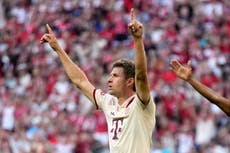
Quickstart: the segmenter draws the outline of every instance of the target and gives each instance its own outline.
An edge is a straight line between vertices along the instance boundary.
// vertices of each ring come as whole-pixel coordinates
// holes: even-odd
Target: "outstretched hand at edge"
[[[187,65],[185,66],[184,66],[181,64],[176,60],[172,60],[170,63],[171,70],[175,72],[178,77],[186,81],[187,81],[191,78],[192,74],[191,61],[188,61]]]

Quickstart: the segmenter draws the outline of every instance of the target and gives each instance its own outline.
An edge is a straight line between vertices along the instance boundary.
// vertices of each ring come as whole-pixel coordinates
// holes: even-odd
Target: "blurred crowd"
[[[57,55],[47,44],[43,45],[38,41],[46,31],[45,23],[49,23],[62,46],[69,55],[84,71],[95,86],[106,91],[106,81],[113,61],[120,58],[133,58],[134,54],[132,40],[126,26],[130,22],[129,13],[130,9],[134,6],[137,19],[144,24],[144,41],[148,62],[148,75],[151,87],[151,91],[157,105],[156,114],[157,121],[153,136],[153,142],[152,153],[230,153],[230,119],[216,106],[212,104],[202,97],[187,83],[177,78],[169,68],[170,59],[177,59],[184,64],[191,60],[194,76],[221,95],[230,99],[230,0],[225,0],[0,0],[0,153],[108,153],[108,142],[106,121],[103,114],[94,107],[85,96],[80,93],[69,80]]]

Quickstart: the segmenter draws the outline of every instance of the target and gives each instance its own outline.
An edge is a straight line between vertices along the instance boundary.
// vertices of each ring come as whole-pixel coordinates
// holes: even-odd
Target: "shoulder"
[[[138,95],[136,95],[134,100],[137,104],[139,106],[143,109],[150,108],[155,110],[155,103],[152,96],[150,96],[149,101],[149,103],[147,105],[143,104],[142,100],[140,99]]]
[[[107,93],[106,93],[100,89],[95,89],[94,92],[94,99],[96,104],[98,108],[102,108],[102,110],[105,106],[110,105],[114,105],[116,101],[116,97],[113,96]]]
[[[114,99],[115,97],[107,93],[100,89],[95,89],[94,92],[94,97],[97,98],[102,98],[103,100]]]

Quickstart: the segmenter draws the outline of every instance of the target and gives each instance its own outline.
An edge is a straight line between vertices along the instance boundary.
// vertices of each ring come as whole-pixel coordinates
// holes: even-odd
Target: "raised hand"
[[[178,77],[186,81],[187,81],[191,78],[192,74],[191,62],[189,60],[188,63],[186,66],[181,65],[177,60],[172,60],[170,63],[170,65],[171,69],[175,72]]]
[[[135,15],[134,10],[132,7],[130,14],[131,18],[131,22],[128,24],[128,28],[134,38],[141,38],[143,33],[143,26],[140,22],[135,19]]]
[[[41,37],[40,42],[41,43],[47,43],[45,42],[49,43],[49,44],[55,51],[60,47],[58,43],[57,39],[53,31],[49,25],[47,24],[46,23],[46,27],[48,31],[48,33],[46,33]]]

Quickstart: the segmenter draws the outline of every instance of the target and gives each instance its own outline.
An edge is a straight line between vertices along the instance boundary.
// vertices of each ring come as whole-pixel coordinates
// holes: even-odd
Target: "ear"
[[[133,87],[134,81],[135,81],[134,78],[128,78],[126,81],[127,86]]]

